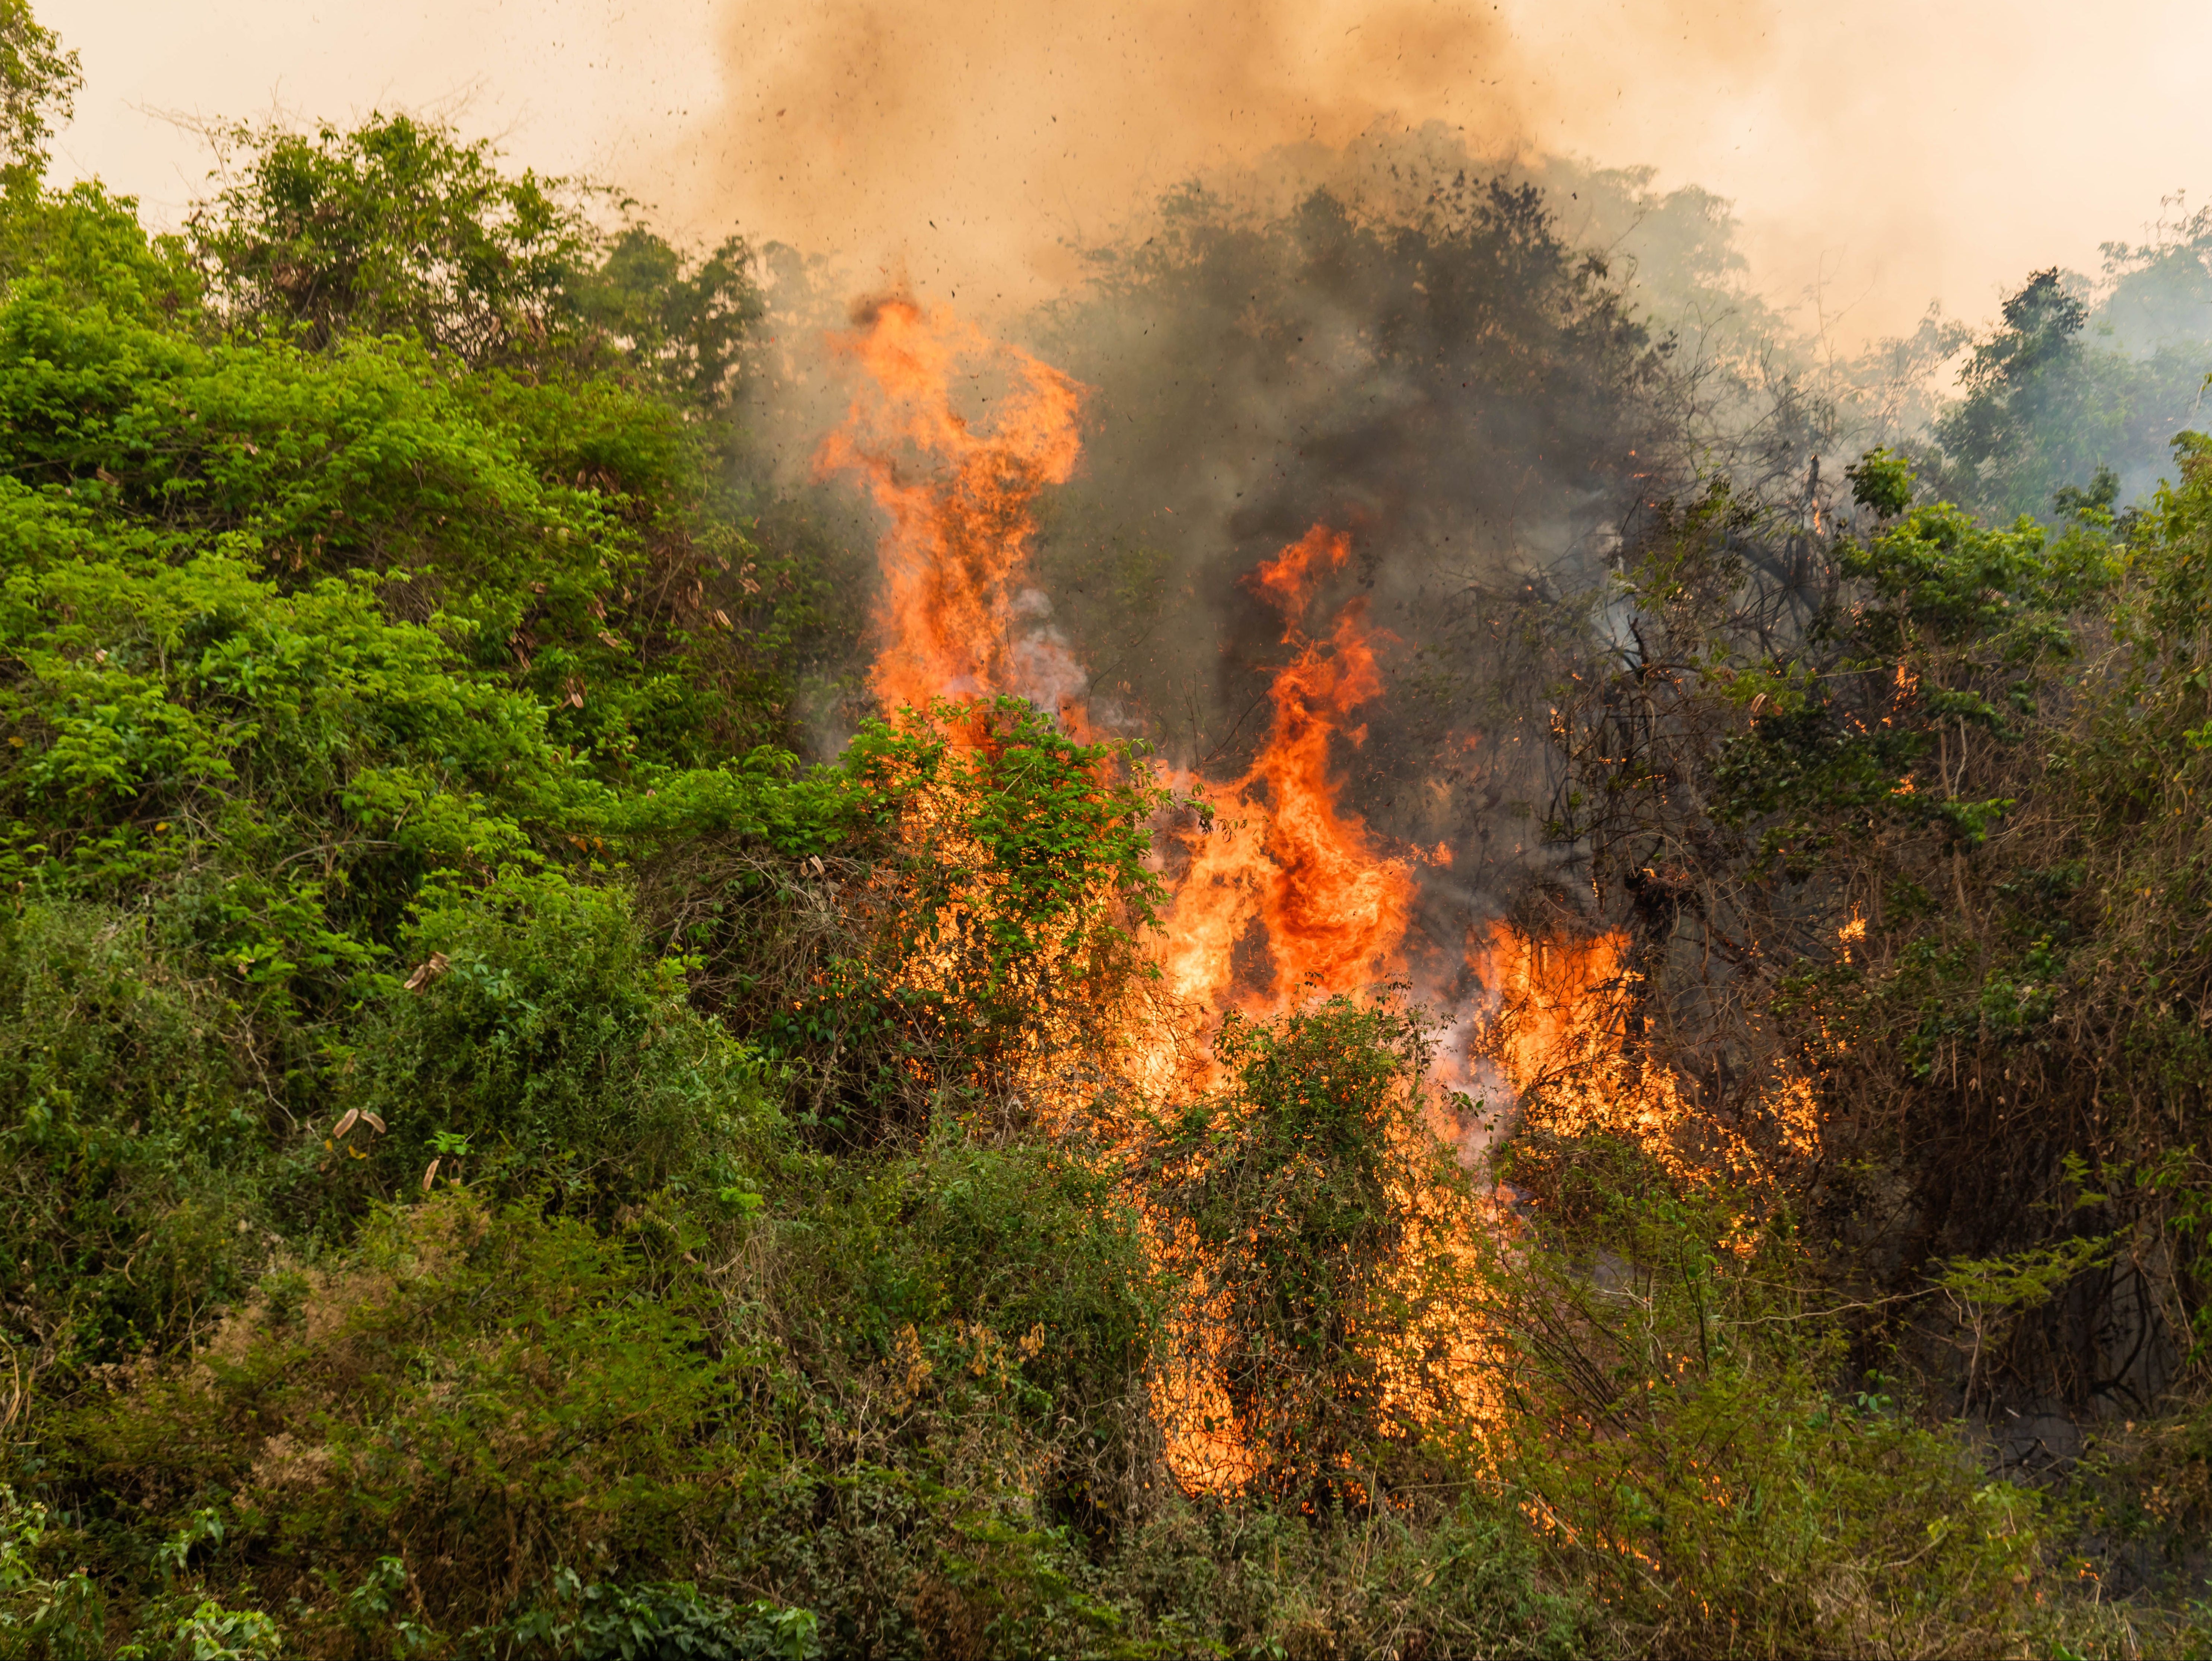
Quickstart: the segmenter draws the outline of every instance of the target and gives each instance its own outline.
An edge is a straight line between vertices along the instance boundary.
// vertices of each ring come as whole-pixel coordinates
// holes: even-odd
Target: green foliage
[[[1121,1653],[1252,1657],[1382,1653],[1560,1658],[1591,1653],[1599,1636],[1596,1609],[1576,1590],[1554,1582],[1541,1560],[1537,1541],[1511,1503],[1468,1495],[1439,1509],[1388,1509],[1318,1529],[1294,1512],[1250,1501],[1234,1506],[1180,1500],[1162,1506],[1115,1558],[1109,1585],[1151,1643]]]
[[[2033,714],[2075,653],[2073,615],[2108,590],[2120,568],[2105,529],[2085,522],[2054,539],[2030,520],[1991,530],[1948,502],[1910,507],[1912,478],[1896,455],[1879,452],[1854,472],[1863,499],[1889,520],[1868,540],[1844,539],[1833,549],[1833,596],[1778,647],[1771,626],[1738,638],[1747,568],[1724,550],[1761,533],[1755,518],[1720,486],[1686,508],[1668,510],[1654,542],[1621,585],[1622,599],[1649,618],[1632,703],[1597,692],[1571,740],[1593,764],[1571,786],[1554,833],[1573,838],[1607,826],[1638,826],[1619,849],[1632,882],[1661,868],[1673,774],[1632,761],[1677,741],[1698,749],[1708,791],[1693,812],[1739,837],[1752,863],[1797,885],[1842,843],[1969,849],[1984,844],[2018,798],[1971,790],[1970,755],[2019,741],[2021,716]]]
[[[71,1546],[112,1586],[153,1603],[161,1597],[235,1603],[249,1583],[301,1645],[411,1643],[483,1626],[508,1653],[604,1654],[679,1637],[702,1654],[811,1654],[813,1606],[869,1623],[906,1617],[866,1600],[868,1573],[967,1582],[987,1602],[1027,1585],[994,1619],[1083,1625],[1087,1570],[1038,1512],[1050,1501],[1103,1519],[1138,1494],[1127,1473],[1160,1289],[1111,1171],[1043,1148],[989,1151],[943,1139],[901,1170],[840,1174],[810,1161],[789,1171],[757,1141],[749,1150],[780,1215],[708,1229],[663,1194],[610,1234],[526,1204],[494,1211],[471,1188],[441,1178],[429,1198],[378,1210],[346,1252],[269,1274],[188,1360],[145,1364],[61,1420],[52,1445],[105,1521],[81,1525]],[[714,1575],[778,1578],[806,1597],[799,1612],[655,1583],[655,1566],[695,1561]],[[716,1238],[782,1265],[772,1281],[731,1281]],[[909,1542],[881,1539],[868,1515],[890,1504],[921,1531]],[[1099,1446],[1118,1414],[1124,1445]],[[716,1541],[704,1559],[682,1542]]]
[[[2187,210],[2185,198],[2178,196],[2161,201],[2161,210],[2172,209],[2172,219],[2162,213],[2150,240],[2140,245],[2115,242],[2102,245],[2105,276],[2110,285],[2099,307],[2099,321],[2111,329],[2116,344],[2136,357],[2153,356],[2183,344],[2212,338],[2212,209]]]
[[[2041,528],[2024,519],[2008,529],[1984,528],[1954,505],[1939,502],[1913,509],[1863,547],[1849,543],[1839,550],[1838,571],[1845,579],[1865,585],[1871,601],[1854,619],[1859,641],[1892,660],[1910,646],[1972,647],[1992,667],[2063,652],[2069,642],[2056,617],[2077,607],[2109,581],[2112,569],[2100,538],[2078,532],[2051,544]]]
[[[706,1433],[740,1376],[709,1354],[700,1321],[702,1290],[665,1233],[639,1226],[628,1242],[523,1209],[495,1214],[451,1185],[424,1204],[378,1214],[344,1267],[308,1271],[303,1294],[269,1281],[217,1334],[192,1372],[158,1371],[113,1407],[80,1414],[67,1433],[75,1459],[111,1494],[157,1506],[212,1491],[232,1495],[215,1561],[252,1571],[267,1596],[296,1595],[329,1612],[331,1591],[360,1585],[387,1555],[408,1563],[413,1592],[457,1621],[496,1615],[503,1585],[532,1584],[564,1561],[624,1564],[660,1561],[687,1524],[713,1505],[718,1482],[743,1471],[743,1448]]]
[[[1985,1476],[1954,1438],[1919,1426],[1872,1381],[1851,1400],[1834,1391],[1841,1334],[1813,1308],[1802,1250],[1785,1228],[1747,1232],[1730,1195],[1684,1189],[1633,1146],[1594,1140],[1510,1160],[1510,1179],[1544,1197],[1556,1231],[1509,1272],[1504,1290],[1522,1366],[1512,1372],[1500,1468],[1535,1515],[1557,1572],[1588,1588],[1621,1648],[1700,1654],[1976,1653],[2033,1643],[2054,1612],[2034,1585],[2046,1574],[2044,1503],[2029,1490]]]
[[[532,173],[513,179],[499,170],[489,143],[464,144],[434,125],[378,113],[351,131],[324,127],[313,135],[240,126],[227,133],[228,149],[243,153],[238,180],[195,212],[191,234],[204,266],[233,315],[250,322],[298,325],[313,347],[329,346],[341,332],[410,334],[475,364],[500,361],[540,341],[554,326],[553,299],[588,242],[580,218]]]
[[[171,894],[198,938],[258,995],[288,1005],[301,995],[332,997],[373,967],[412,886],[427,870],[515,858],[529,843],[514,818],[517,787],[548,789],[563,775],[536,705],[458,672],[451,646],[434,630],[389,621],[368,584],[331,579],[289,596],[235,560],[205,555],[185,564],[77,563],[11,576],[2,599],[18,673],[0,694],[9,745],[0,788],[9,812],[0,879],[52,892],[118,897],[149,891]]]
[[[346,1139],[332,1138],[330,1161],[351,1183],[388,1196],[411,1189],[434,1155],[451,1175],[463,1150],[471,1177],[509,1185],[556,1183],[578,1203],[601,1194],[630,1196],[679,1177],[711,1193],[737,1180],[720,1166],[746,1133],[774,1122],[761,1070],[750,1052],[686,1007],[681,963],[646,950],[624,896],[556,877],[510,873],[477,891],[444,891],[426,904],[404,938],[418,971],[349,1027],[332,1105],[360,1116]]]
[[[914,1399],[976,1390],[1024,1414],[1054,1413],[1079,1404],[1097,1415],[1094,1429],[1140,1390],[1167,1291],[1146,1252],[1140,1222],[1107,1159],[1050,1146],[984,1149],[943,1129],[911,1157],[858,1178],[845,1203],[815,1225],[830,1236],[809,1245],[806,1275],[830,1277],[812,1287],[823,1307],[839,1309],[844,1329],[821,1339],[854,1354],[920,1365],[909,1378]]]
[[[1149,813],[1166,800],[1165,792],[1127,779],[1125,746],[1081,745],[1061,733],[1051,719],[1018,700],[1003,699],[988,710],[939,706],[934,719],[959,731],[957,744],[908,720],[902,728],[872,727],[848,751],[848,768],[880,789],[941,794],[966,808],[947,837],[946,853],[971,842],[974,873],[952,874],[918,897],[913,928],[937,946],[956,928],[973,935],[958,947],[962,980],[993,1019],[1005,1019],[1018,1003],[1083,997],[1100,978],[1128,974],[1136,936],[1152,924],[1164,891],[1150,867]],[[1041,960],[1048,951],[1056,958],[1048,973]]]
[[[751,252],[741,239],[728,238],[695,265],[664,239],[641,226],[629,223],[605,245],[599,265],[572,280],[572,301],[585,324],[596,332],[599,351],[652,374],[696,410],[716,411],[732,399],[743,365],[748,331],[765,315],[765,304],[751,277]]]
[[[629,365],[667,386],[700,410],[717,408],[728,398],[744,331],[763,314],[745,244],[731,238],[695,269],[663,239],[635,224],[610,237],[588,218],[582,192],[567,180],[505,173],[488,141],[464,142],[441,124],[378,113],[352,129],[233,126],[221,136],[232,183],[193,213],[187,232],[211,295],[232,322],[262,330],[298,329],[311,347],[327,347],[343,335],[407,334],[471,366],[539,370]]]
[[[817,1621],[811,1610],[783,1608],[759,1599],[742,1605],[706,1597],[690,1583],[619,1585],[581,1582],[573,1570],[562,1569],[554,1576],[554,1598],[495,1628],[495,1642],[583,1661],[811,1661],[821,1655]]]
[[[284,1120],[252,1028],[217,978],[161,934],[143,915],[85,904],[33,904],[0,915],[0,1169],[6,1220],[0,1227],[0,1287],[8,1310],[3,1337],[33,1384],[49,1369],[66,1378],[88,1363],[111,1362],[180,1342],[252,1284],[264,1253],[262,1165],[283,1139]]]
[[[508,418],[513,399],[481,408],[483,391],[439,368],[420,346],[404,341],[367,341],[316,356],[275,342],[202,345],[164,329],[32,289],[0,308],[0,399],[17,517],[99,526],[137,553],[174,557],[188,549],[264,562],[276,573],[325,574],[433,563],[457,601],[476,593],[483,621],[519,622],[517,591],[544,581],[578,634],[586,608],[620,575],[628,540],[602,494],[555,481],[526,447],[531,428]],[[633,398],[622,415],[643,435],[657,424],[653,406]],[[574,417],[580,401],[548,393],[559,416]]]
[[[0,216],[0,272],[18,292],[54,299],[73,307],[98,306],[114,317],[141,322],[189,322],[196,314],[201,287],[184,246],[175,236],[149,237],[139,222],[132,198],[112,197],[96,182],[80,182],[66,191],[10,201]]]
[[[21,1500],[12,1488],[0,1487],[0,1629],[11,1652],[43,1652],[61,1661],[95,1661],[104,1651],[106,1619],[100,1591],[82,1567],[58,1579],[44,1573],[39,1562],[51,1515],[46,1506]]]
[[[481,873],[644,820],[669,834],[672,815],[623,806],[659,795],[697,804],[726,828],[738,795],[758,801],[775,772],[720,770],[719,741],[757,719],[709,683],[714,649],[620,607],[641,558],[622,493],[549,482],[542,468],[587,461],[600,478],[667,490],[686,464],[665,411],[629,392],[455,380],[406,343],[373,342],[315,357],[282,345],[204,346],[95,307],[19,295],[0,310],[0,392],[15,473],[0,499],[15,554],[0,594],[0,881],[71,895],[162,894],[264,1001],[325,1008],[382,966],[418,885],[437,870]]]
[[[1901,514],[1910,503],[1914,488],[1909,460],[1885,447],[1869,451],[1858,462],[1845,471],[1852,487],[1853,500],[1859,505],[1871,508],[1881,517],[1891,518]]]
[[[2008,1310],[2043,1305],[2085,1271],[2109,1261],[2112,1243],[2110,1237],[2074,1238],[1999,1258],[1954,1261],[1945,1267],[1935,1283],[1976,1306]]]
[[[1137,937],[1153,922],[1164,891],[1150,867],[1150,817],[1166,793],[1124,772],[1126,747],[1077,744],[1035,709],[1011,698],[986,711],[939,708],[934,718],[957,733],[957,742],[915,723],[865,732],[848,753],[847,768],[881,792],[943,800],[953,812],[922,833],[937,845],[915,849],[917,886],[903,898],[896,957],[944,954],[947,995],[960,1000],[981,1031],[994,1036],[1107,1001],[1138,970]]]
[[[193,1661],[273,1661],[283,1653],[283,1637],[276,1621],[260,1611],[227,1609],[214,1600],[206,1600],[177,1623],[174,1634],[175,1652]]]
[[[43,179],[52,131],[70,119],[75,94],[83,84],[76,52],[64,50],[56,33],[37,23],[28,0],[6,0],[0,6],[0,192],[12,201],[34,192]]]
[[[2180,268],[2197,257],[2188,249],[2169,246],[2137,259],[2112,249],[2113,270],[2134,266],[2107,301],[2132,327],[2133,342],[2112,340],[2112,325],[2100,312],[2095,326],[2080,282],[2053,269],[2037,273],[2003,304],[2002,326],[1977,346],[1961,376],[1965,396],[1935,423],[1947,468],[1946,488],[1993,519],[2051,513],[2056,491],[2075,491],[2109,471],[2117,496],[2124,473],[2130,495],[2147,487],[2176,430],[2186,423],[2212,359],[2211,328],[2199,317],[2165,338],[2142,302],[2160,287],[2158,271]]]

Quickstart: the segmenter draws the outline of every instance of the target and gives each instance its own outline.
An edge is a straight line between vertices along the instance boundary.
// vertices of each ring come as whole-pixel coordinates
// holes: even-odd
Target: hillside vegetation
[[[1473,1169],[1430,1128],[1435,1028],[1387,989],[1228,1025],[1207,1092],[1146,1096],[1121,1068],[1128,1033],[1158,1016],[1145,946],[1164,903],[1151,829],[1169,798],[1141,745],[1084,742],[1018,702],[895,711],[829,757],[807,753],[806,701],[860,650],[851,599],[815,508],[748,472],[744,389],[764,302],[744,245],[695,256],[424,122],[230,133],[232,183],[172,237],[97,186],[49,186],[43,149],[76,70],[17,0],[0,4],[0,1653],[40,1657],[950,1658],[2197,1653],[2212,1477],[2202,1348],[2211,1329],[2212,441],[2189,437],[2148,508],[2079,489],[2046,520],[1995,525],[1931,498],[1888,450],[1853,473],[1861,534],[1819,543],[1826,589],[1760,579],[1794,530],[1720,481],[1689,481],[1625,553],[1614,599],[1641,619],[1632,649],[1550,617],[1559,786],[1549,836],[1589,862],[1601,927],[1623,931],[1630,1046],[1756,1142],[1760,1080],[1802,1079],[1825,1128],[1817,1154],[1697,1171],[1666,1141],[1528,1102]],[[1161,1391],[1202,1352],[1249,1448],[1233,1481],[1180,1479]],[[2005,1429],[2026,1409],[2092,1433],[2041,1460]],[[1612,364],[1626,338],[1594,267],[1571,285]]]

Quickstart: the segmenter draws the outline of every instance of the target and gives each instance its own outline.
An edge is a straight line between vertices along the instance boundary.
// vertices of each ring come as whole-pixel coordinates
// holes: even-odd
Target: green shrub
[[[833,1318],[810,1335],[820,1354],[891,1367],[907,1411],[927,1416],[1014,1415],[1045,1434],[1052,1457],[1034,1469],[1035,1488],[1110,1512],[1125,1507],[1152,1348],[1168,1292],[1146,1250],[1144,1228],[1110,1162],[1076,1147],[975,1147],[945,1123],[921,1150],[842,1177],[839,1189],[790,1218],[784,1297],[797,1310],[815,1304]],[[1073,1446],[1063,1433],[1083,1427]]]
[[[70,1472],[116,1520],[88,1536],[111,1585],[133,1581],[137,1517],[176,1517],[212,1499],[225,1524],[179,1573],[216,1597],[251,1582],[268,1604],[295,1600],[300,1634],[346,1624],[349,1597],[395,1557],[404,1566],[408,1603],[436,1629],[487,1624],[563,1566],[647,1579],[720,1518],[752,1505],[747,1437],[731,1415],[746,1370],[742,1356],[716,1354],[705,1323],[715,1301],[693,1267],[653,1228],[611,1239],[524,1206],[495,1213],[465,1189],[447,1186],[423,1202],[380,1211],[344,1258],[267,1281],[188,1361],[142,1366],[121,1392],[64,1415],[56,1433]]]
[[[121,1360],[178,1342],[251,1283],[265,1256],[269,1220],[263,1163],[286,1134],[282,1081],[270,1080],[258,1034],[203,967],[163,945],[148,916],[93,904],[33,903],[0,910],[0,1299],[5,1299],[5,1341],[32,1374]]]
[[[440,887],[408,933],[405,949],[416,972],[374,1005],[353,1030],[332,1110],[358,1115],[329,1161],[385,1196],[412,1190],[435,1157],[447,1172],[495,1178],[509,1191],[546,1182],[583,1200],[641,1194],[673,1181],[712,1194],[739,1180],[739,1141],[774,1124],[763,1072],[750,1051],[687,1007],[682,962],[654,955],[641,939],[623,891],[574,884],[560,875],[509,873],[480,890]]]
[[[50,1510],[41,1504],[23,1501],[12,1488],[0,1487],[0,1647],[10,1654],[42,1652],[60,1661],[97,1661],[106,1652],[106,1603],[98,1585],[80,1566],[69,1573],[47,1573],[41,1548],[49,1527]]]
[[[1553,1573],[1526,1519],[1508,1502],[1474,1496],[1335,1520],[1328,1528],[1266,1506],[1177,1498],[1164,1502],[1105,1565],[1105,1585],[1148,1649],[1132,1645],[1133,1652],[1176,1656],[1302,1657],[1348,1656],[1563,1658],[1589,1654],[1601,1631],[1598,1610],[1579,1590]]]
[[[494,1652],[503,1656],[550,1655],[584,1661],[814,1661],[823,1654],[817,1620],[811,1609],[782,1608],[761,1599],[742,1603],[704,1596],[690,1582],[615,1585],[582,1582],[571,1570],[555,1574],[551,1597],[485,1634]]]
[[[1927,1427],[1872,1380],[1856,1393],[1837,1392],[1845,1359],[1843,1329],[1809,1304],[1816,1284],[1784,1219],[1759,1229],[1742,1200],[1718,1188],[1686,1188],[1637,1146],[1597,1139],[1550,1144],[1540,1165],[1510,1149],[1509,1174],[1555,1223],[1502,1269],[1498,1314],[1512,1354],[1504,1418],[1492,1430],[1498,1474],[1538,1527],[1553,1573],[1586,1590],[1602,1610],[1607,1647],[1635,1653],[1979,1655],[2024,1650],[2050,1636],[2066,1586],[2045,1501],[2037,1492],[1987,1474],[1981,1453],[1958,1427]]]

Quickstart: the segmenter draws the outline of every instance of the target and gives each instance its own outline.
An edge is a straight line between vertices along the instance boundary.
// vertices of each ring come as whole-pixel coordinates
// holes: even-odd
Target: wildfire
[[[1627,937],[1616,932],[1583,937],[1532,935],[1499,922],[1472,948],[1482,980],[1496,999],[1478,1040],[1480,1055],[1496,1068],[1528,1123],[1560,1135],[1608,1134],[1635,1141],[1677,1179],[1702,1183],[1724,1175],[1747,1190],[1771,1183],[1778,1161],[1808,1158],[1818,1148],[1817,1113],[1809,1086],[1802,1078],[1769,1080],[1752,1114],[1720,1115],[1705,1104],[1677,1074],[1653,1062],[1630,1037],[1641,978],[1627,961]]]
[[[890,521],[878,546],[884,587],[877,609],[880,646],[870,680],[883,709],[1011,692],[1056,713],[1080,735],[1085,673],[1049,620],[1049,602],[1029,583],[1038,494],[1070,477],[1079,453],[1079,386],[1059,371],[943,310],[894,298],[873,303],[837,345],[865,376],[842,422],[819,447],[815,471],[859,474]],[[1267,741],[1244,776],[1224,787],[1184,780],[1212,808],[1210,830],[1194,839],[1159,954],[1169,992],[1206,1020],[1232,1002],[1261,1007],[1312,987],[1326,994],[1364,986],[1395,968],[1414,890],[1410,860],[1379,852],[1360,817],[1343,806],[1330,755],[1334,739],[1364,740],[1347,718],[1382,690],[1373,632],[1359,601],[1344,606],[1321,637],[1306,633],[1304,619],[1320,583],[1346,563],[1350,537],[1320,524],[1253,573],[1249,586],[1281,613],[1292,660],[1276,672],[1269,694],[1275,713]],[[1000,387],[995,421],[979,428],[956,407],[955,382],[981,377]],[[1240,985],[1239,949],[1254,957]]]
[[[1352,714],[1382,691],[1376,648],[1389,638],[1370,630],[1359,601],[1341,608],[1322,638],[1308,634],[1304,620],[1322,583],[1347,563],[1349,535],[1319,524],[1249,576],[1248,586],[1282,615],[1281,643],[1295,651],[1269,684],[1273,718],[1266,742],[1243,776],[1226,786],[1184,782],[1211,809],[1210,824],[1187,844],[1189,862],[1176,885],[1158,953],[1169,995],[1188,1025],[1206,1029],[1224,1009],[1278,1010],[1297,997],[1363,989],[1396,969],[1415,891],[1411,861],[1380,851],[1362,818],[1341,803],[1342,781],[1331,759],[1335,739],[1362,743],[1365,728],[1349,725]],[[1220,1311],[1202,1306],[1185,1311],[1176,1335],[1177,1361],[1162,1369],[1156,1401],[1168,1435],[1168,1459],[1179,1481],[1192,1490],[1234,1491],[1261,1475],[1255,1448],[1231,1409],[1214,1348]],[[1152,1050],[1152,1082],[1210,1089],[1222,1081],[1211,1057],[1164,1033]],[[1464,1378],[1474,1375],[1467,1359],[1480,1346],[1468,1334],[1434,1334],[1428,1347]]]
[[[1391,643],[1356,599],[1314,623],[1316,598],[1350,559],[1350,534],[1319,523],[1248,575],[1245,585],[1279,614],[1288,659],[1271,676],[1272,724],[1257,756],[1234,781],[1175,780],[1205,811],[1199,828],[1164,835],[1171,901],[1155,950],[1161,1008],[1094,1013],[1118,1029],[1109,1068],[1156,1098],[1218,1090],[1224,1080],[1208,1045],[1226,1011],[1271,1015],[1311,995],[1358,992],[1401,972],[1419,865],[1449,867],[1452,849],[1387,849],[1346,800],[1341,750],[1365,741],[1356,715],[1384,690],[1377,651]],[[1061,373],[949,314],[900,298],[874,304],[838,344],[865,377],[845,418],[817,453],[817,473],[856,472],[886,514],[872,691],[884,709],[1012,693],[1050,711],[1083,738],[1085,677],[1029,576],[1040,493],[1070,477],[1078,459],[1080,386]],[[1457,1012],[1476,1035],[1468,1057],[1530,1123],[1560,1132],[1602,1131],[1633,1136],[1676,1175],[1757,1175],[1765,1152],[1808,1149],[1815,1130],[1809,1090],[1782,1080],[1766,1093],[1771,1123],[1759,1147],[1698,1106],[1694,1091],[1644,1056],[1632,1036],[1638,985],[1622,934],[1535,936],[1498,922],[1469,940],[1468,958],[1487,993],[1481,1010]],[[1196,1296],[1184,1310],[1154,1395],[1176,1477],[1192,1488],[1235,1488],[1255,1477],[1256,1451],[1226,1397],[1212,1323],[1223,1316]],[[1389,1374],[1389,1394],[1475,1433],[1498,1413],[1492,1341],[1458,1305],[1407,1296],[1407,1307],[1422,1307],[1419,1364]],[[1073,1067],[1073,1050],[1053,1039],[1021,1068],[1020,1092],[1053,1118],[1103,1077]],[[1446,1205],[1405,1258],[1471,1265],[1508,1229]],[[934,858],[959,861],[955,802],[923,793],[910,833],[935,830]],[[933,990],[957,991],[968,971],[949,947],[910,970]],[[995,419],[974,423],[956,407],[955,385],[992,387]],[[1195,1244],[1164,1223],[1153,1246],[1165,1262],[1192,1262]],[[993,897],[981,887],[965,904],[980,913]]]
[[[1868,925],[1865,917],[1855,910],[1853,915],[1838,931],[1838,940],[1842,958],[1846,964],[1851,961],[1853,946],[1864,944],[1868,934]]]

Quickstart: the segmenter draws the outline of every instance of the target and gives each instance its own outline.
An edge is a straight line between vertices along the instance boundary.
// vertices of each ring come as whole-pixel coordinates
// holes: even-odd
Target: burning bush
[[[1186,1482],[1265,1494],[1317,1513],[1376,1504],[1423,1456],[1428,1427],[1464,1413],[1450,1346],[1473,1314],[1471,1290],[1446,1247],[1472,1220],[1472,1195],[1463,1171],[1428,1128],[1423,1088],[1428,1043],[1419,1021],[1397,1007],[1338,996],[1265,1025],[1230,1015],[1214,1041],[1214,1053],[1235,1080],[1231,1092],[1165,1123],[1145,1166],[1173,1260],[1190,1276],[1182,1342],[1191,1357],[1186,1400],[1170,1396],[1171,1423],[1190,1441],[1176,1456]]]
[[[818,812],[776,826],[759,818],[702,837],[682,812],[652,841],[642,873],[644,903],[668,938],[690,948],[690,985],[699,1003],[754,1032],[767,1056],[792,1068],[801,1127],[835,1145],[866,1147],[923,1135],[934,1113],[981,1114],[1006,1127],[1063,1123],[1115,1088],[1134,1043],[1149,968],[1142,943],[1160,900],[1148,821],[1167,796],[1126,743],[1081,744],[1029,704],[1010,699],[963,706],[946,702],[862,728],[836,768],[814,776]]]

